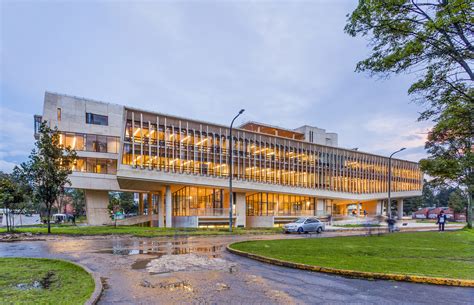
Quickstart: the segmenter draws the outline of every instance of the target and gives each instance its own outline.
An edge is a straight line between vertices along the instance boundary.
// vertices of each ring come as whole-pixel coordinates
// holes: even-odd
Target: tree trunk
[[[48,234],[52,233],[51,232],[50,220],[51,212],[51,207],[52,206],[48,207],[47,212],[47,216],[48,230]]]
[[[4,216],[6,219],[7,232],[10,232],[9,217],[9,211],[8,213],[7,208],[5,208],[4,215]]]
[[[468,189],[468,194],[467,199],[468,201],[466,214],[467,226],[468,228],[472,229],[472,194]]]

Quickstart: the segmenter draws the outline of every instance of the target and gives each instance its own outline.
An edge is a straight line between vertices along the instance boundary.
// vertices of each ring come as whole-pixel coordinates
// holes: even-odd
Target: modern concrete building
[[[236,226],[260,227],[277,225],[303,215],[314,215],[321,217],[344,215],[381,215],[386,213],[388,158],[376,155],[337,147],[337,134],[306,125],[292,130],[250,121],[235,129],[231,142],[227,126],[71,96],[46,92],[42,116],[35,116],[35,126],[43,120],[61,130],[61,143],[77,150],[78,158],[72,169],[71,187],[85,190],[88,223],[97,225],[110,223],[108,208],[108,191],[131,191],[139,193],[139,216],[125,220],[129,223],[149,222],[153,225],[185,227],[228,225],[229,208],[233,208]],[[417,163],[395,159],[392,162],[392,198],[397,200],[399,214],[402,209],[403,198],[421,195],[422,174]],[[229,143],[233,149],[233,182],[235,195],[233,205],[229,203],[228,179]]]

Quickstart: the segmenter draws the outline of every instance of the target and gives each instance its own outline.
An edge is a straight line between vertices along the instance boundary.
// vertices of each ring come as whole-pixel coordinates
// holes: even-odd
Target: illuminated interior
[[[388,168],[388,158],[350,150],[313,144],[286,138],[261,134],[246,130],[236,129],[234,133],[232,145],[233,149],[233,177],[238,180],[351,193],[376,193],[387,192]],[[228,146],[228,130],[222,127],[155,115],[128,111],[124,139],[122,164],[174,173],[183,173],[213,177],[227,177],[229,153]],[[417,163],[393,159],[392,164],[392,191],[406,191],[421,190],[422,176]]]

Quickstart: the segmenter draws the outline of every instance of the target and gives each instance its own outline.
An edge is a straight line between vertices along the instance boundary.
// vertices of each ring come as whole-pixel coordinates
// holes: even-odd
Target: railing
[[[229,208],[199,208],[197,209],[189,209],[181,212],[174,216],[229,216]]]
[[[366,216],[351,216],[345,215],[335,214],[331,216],[331,221],[333,225],[358,225],[377,224],[381,223],[382,220],[380,216],[375,215],[371,214],[367,214]]]
[[[294,217],[309,216],[324,217],[330,215],[325,212],[321,210],[317,211],[313,210],[296,210],[288,211],[280,210],[278,211],[270,211],[266,213],[249,213],[248,216],[269,216],[290,217]]]

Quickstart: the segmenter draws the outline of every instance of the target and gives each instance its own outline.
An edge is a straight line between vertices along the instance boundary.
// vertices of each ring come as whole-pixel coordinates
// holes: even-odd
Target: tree
[[[117,227],[117,212],[119,212],[121,210],[120,205],[120,201],[118,197],[116,196],[109,197],[109,203],[108,208],[111,213],[111,217],[114,221],[114,226]]]
[[[70,191],[70,195],[72,199],[72,203],[75,217],[84,215],[85,211],[85,195],[83,190],[79,189],[71,189]]]
[[[52,129],[43,121],[39,128],[39,137],[35,144],[36,148],[32,152],[29,157],[29,161],[21,166],[26,168],[33,190],[33,197],[36,201],[45,205],[47,211],[48,227],[48,233],[52,233],[50,224],[51,212],[53,206],[63,192],[66,185],[71,184],[67,176],[72,173],[71,166],[76,158],[76,152],[69,147],[64,147],[60,142],[60,137],[57,128]]]
[[[31,189],[21,167],[15,166],[12,174],[7,174],[0,172],[0,201],[3,207],[6,220],[7,231],[9,232],[14,229],[14,213],[19,214],[26,209],[31,207],[29,197],[31,193]]]
[[[120,209],[123,213],[127,214],[128,213],[133,213],[137,211],[137,207],[135,204],[134,197],[134,193],[128,192],[110,192],[109,195],[109,201],[110,201],[114,198],[118,199],[118,204]]]
[[[468,199],[468,226],[472,228],[471,206],[474,183],[474,161],[472,147],[472,136],[474,132],[474,74],[472,66],[474,57],[474,9],[472,0],[360,0],[358,7],[349,16],[345,31],[352,36],[370,37],[371,55],[357,64],[356,71],[361,72],[365,71],[384,76],[402,73],[415,73],[417,79],[408,90],[413,99],[425,105],[426,110],[421,113],[419,120],[432,120],[435,124],[429,135],[425,146],[430,156],[420,162],[422,170],[441,182],[462,188]]]
[[[464,212],[467,206],[467,202],[466,198],[463,197],[461,190],[460,191],[459,189],[454,191],[449,195],[448,206],[453,209],[455,213],[459,213]]]
[[[408,212],[414,212],[420,209],[420,208],[436,206],[438,205],[438,200],[436,195],[435,197],[436,186],[429,182],[425,180],[423,184],[422,196],[408,198],[404,200],[404,210]]]

